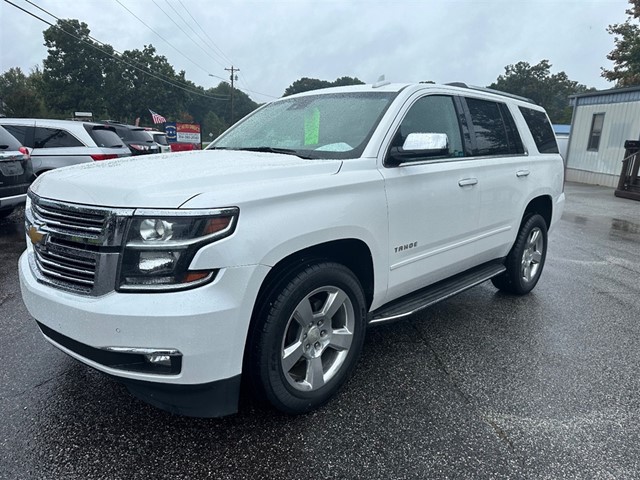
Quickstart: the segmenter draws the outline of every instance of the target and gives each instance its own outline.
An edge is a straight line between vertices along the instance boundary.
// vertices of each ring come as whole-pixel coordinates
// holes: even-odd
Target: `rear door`
[[[467,96],[462,101],[469,128],[472,153],[477,170],[477,183],[478,231],[476,243],[476,255],[480,262],[488,261],[506,255],[515,239],[530,187],[528,181],[530,170],[530,161],[507,103],[497,100]]]

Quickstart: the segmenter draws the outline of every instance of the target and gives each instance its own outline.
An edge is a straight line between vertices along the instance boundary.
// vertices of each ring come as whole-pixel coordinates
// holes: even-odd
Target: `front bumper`
[[[241,374],[245,342],[254,303],[258,290],[270,267],[258,265],[222,269],[213,283],[187,291],[167,293],[123,293],[113,292],[97,297],[74,294],[39,283],[30,269],[28,256],[32,253],[27,251],[20,257],[19,266],[22,295],[29,312],[44,328],[45,338],[56,347],[85,364],[124,381],[128,387],[146,385],[142,390],[170,388],[174,393],[179,386],[194,390],[218,381],[231,381]],[[117,349],[143,349],[176,350],[181,353],[180,371],[157,373],[131,370],[130,366],[121,368],[112,362],[102,361],[100,356],[90,355],[86,351],[111,351]],[[56,333],[47,335],[47,328]]]

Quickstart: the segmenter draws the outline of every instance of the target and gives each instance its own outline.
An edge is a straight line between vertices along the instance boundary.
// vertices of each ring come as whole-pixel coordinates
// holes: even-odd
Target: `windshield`
[[[280,100],[265,106],[239,123],[210,145],[207,149],[221,149],[275,151],[282,153],[290,153],[307,158],[355,158],[360,156],[379,121],[396,94],[395,92],[354,92],[352,93],[320,94]]]

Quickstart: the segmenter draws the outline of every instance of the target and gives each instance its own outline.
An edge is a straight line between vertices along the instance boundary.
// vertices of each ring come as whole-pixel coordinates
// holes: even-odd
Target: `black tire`
[[[288,414],[302,414],[322,406],[334,395],[350,376],[359,358],[365,336],[366,322],[366,304],[362,288],[356,276],[346,266],[331,262],[323,262],[307,266],[285,278],[258,310],[249,345],[248,366],[254,389],[261,394],[277,409]]]
[[[506,271],[502,274],[492,279],[494,286],[502,291],[518,295],[528,294],[536,285],[542,272],[546,258],[547,244],[547,226],[543,217],[538,214],[534,214],[527,217],[523,221],[515,242],[505,261]]]

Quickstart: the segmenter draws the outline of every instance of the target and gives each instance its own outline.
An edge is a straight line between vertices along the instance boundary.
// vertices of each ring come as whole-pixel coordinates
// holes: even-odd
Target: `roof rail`
[[[484,87],[474,86],[468,85],[462,82],[452,82],[445,85],[452,86],[490,93],[499,95],[511,98],[529,103],[536,104],[536,102],[529,98],[505,92],[489,88]]]

